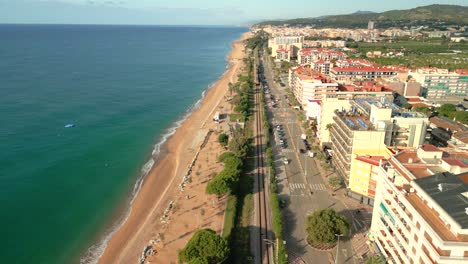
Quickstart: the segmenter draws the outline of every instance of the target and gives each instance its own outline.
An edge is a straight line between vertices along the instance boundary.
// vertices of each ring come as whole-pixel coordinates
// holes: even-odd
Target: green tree
[[[228,193],[232,193],[235,191],[238,182],[240,178],[242,164],[242,160],[233,153],[231,152],[226,152],[219,156],[218,160],[224,163],[224,169],[219,173],[207,184],[206,189],[207,194],[214,194],[218,196],[221,196]]]
[[[458,111],[452,114],[456,121],[460,122],[464,124],[468,124],[468,112],[464,111]]]
[[[200,264],[213,264],[220,263],[228,257],[230,252],[229,246],[227,240],[216,234],[216,232],[210,229],[203,229],[196,232],[193,236],[187,243],[185,247],[179,252],[179,260],[181,263]]]
[[[332,209],[326,209],[324,210],[318,210],[311,214],[307,216],[306,223],[306,228],[308,236],[307,239],[309,243],[314,244],[332,244],[336,243],[337,239],[336,234],[341,234],[345,236],[348,234],[349,228],[349,224],[347,220],[344,215],[338,213]]]
[[[335,189],[341,186],[343,182],[341,178],[337,176],[333,176],[329,178],[328,181],[330,185],[333,189]]]
[[[223,133],[222,133],[218,136],[218,140],[222,147],[223,145],[223,147],[227,146],[229,138],[227,134]]]
[[[333,125],[334,124],[330,123],[326,125],[326,131],[327,129],[330,133],[333,128]]]
[[[241,131],[237,130],[236,130],[233,137],[230,141],[228,145],[229,150],[233,152],[236,156],[240,158],[244,158],[247,154],[249,150],[250,146],[250,143],[248,138],[243,135],[242,135]]]
[[[326,157],[325,156],[322,152],[318,152],[320,153],[317,153],[316,158],[321,161],[325,160]]]
[[[451,117],[451,116],[455,111],[456,113],[456,109],[455,105],[451,104],[445,104],[443,105],[436,110],[440,113],[439,114],[447,117]]]
[[[431,114],[431,109],[428,107],[422,106],[418,106],[420,107],[416,107],[414,110],[423,114],[427,116],[429,116],[430,112]]]
[[[413,107],[412,106],[410,103],[406,102],[401,106],[404,108],[409,110]]]
[[[373,255],[375,256],[371,256],[367,258],[365,264],[385,264],[386,262],[385,258],[381,255]]]
[[[206,193],[210,194],[214,194],[218,196],[221,196],[227,193],[231,192],[231,183],[232,183],[230,178],[218,175],[209,181],[209,182],[206,187]]]

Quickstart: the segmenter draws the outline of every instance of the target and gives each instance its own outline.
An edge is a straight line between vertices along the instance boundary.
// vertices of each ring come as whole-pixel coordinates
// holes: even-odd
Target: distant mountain
[[[367,14],[374,14],[377,12],[367,11],[363,11],[359,10],[355,12],[350,14],[350,15],[354,15]]]
[[[294,25],[314,25],[318,27],[336,27],[359,28],[366,28],[369,20],[374,20],[379,28],[386,28],[396,26],[405,26],[427,24],[428,22],[440,25],[447,24],[451,24],[468,25],[468,6],[446,5],[429,5],[406,10],[393,10],[380,13],[376,13],[367,11],[358,11],[352,14],[328,16],[317,18],[300,18],[280,21],[276,20],[272,21],[265,21],[256,25],[281,25],[285,24]]]

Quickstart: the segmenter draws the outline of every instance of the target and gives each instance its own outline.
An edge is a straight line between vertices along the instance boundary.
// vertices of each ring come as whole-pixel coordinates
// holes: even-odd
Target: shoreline
[[[142,174],[141,178],[135,184],[136,194],[131,200],[127,215],[122,216],[122,222],[116,222],[116,231],[112,231],[94,246],[98,247],[105,246],[96,258],[91,261],[95,263],[123,263],[136,261],[149,240],[154,239],[157,231],[151,228],[157,221],[157,216],[165,207],[169,194],[178,189],[178,184],[183,177],[182,173],[188,166],[195,153],[190,152],[193,148],[185,149],[186,147],[199,144],[191,137],[186,137],[185,135],[195,136],[203,128],[222,99],[228,89],[227,83],[231,81],[237,71],[240,58],[236,57],[242,46],[238,44],[248,36],[250,32],[244,32],[240,38],[231,43],[231,51],[227,54],[226,71],[202,92],[202,97],[190,107],[185,115],[171,126],[154,147],[151,157],[141,169],[153,159],[154,163],[146,175]],[[80,260],[83,264],[83,258],[90,255],[83,254]]]

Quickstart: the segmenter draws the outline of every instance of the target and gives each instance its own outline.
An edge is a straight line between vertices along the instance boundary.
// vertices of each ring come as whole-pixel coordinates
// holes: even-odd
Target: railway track
[[[262,95],[260,89],[262,89],[260,85],[256,85],[255,94],[256,115],[255,130],[255,137],[257,160],[257,173],[256,171],[257,182],[258,206],[257,222],[259,227],[259,236],[258,241],[260,248],[259,252],[260,256],[260,264],[268,263],[266,264],[274,263],[272,257],[273,255],[271,251],[272,247],[267,244],[271,241],[268,235],[269,227],[269,215],[268,217],[269,208],[267,192],[268,192],[267,183],[265,183],[264,155],[263,146],[263,135],[262,137],[263,130],[261,97]]]

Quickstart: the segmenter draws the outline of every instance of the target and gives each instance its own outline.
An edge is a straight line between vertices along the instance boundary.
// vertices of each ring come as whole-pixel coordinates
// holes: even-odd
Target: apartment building
[[[330,130],[328,125],[332,125],[334,123],[333,118],[335,110],[350,109],[352,100],[359,98],[368,98],[370,97],[374,99],[380,100],[381,97],[385,97],[387,102],[393,100],[392,91],[385,87],[371,82],[363,82],[350,85],[342,85],[338,86],[338,91],[332,94],[328,94],[320,99],[318,100],[309,100],[306,109],[306,116],[308,120],[315,124],[316,135],[319,140],[321,145],[330,145]]]
[[[379,66],[375,63],[371,62],[367,60],[361,59],[341,59],[343,60],[338,60],[335,62],[335,66],[338,67],[342,67],[359,66],[357,67],[364,66]]]
[[[457,102],[462,100],[467,95],[468,87],[468,71],[464,70],[459,70],[455,72],[450,72],[446,69],[426,68],[422,68],[415,71],[410,71],[408,74],[412,76],[422,87],[422,96],[434,102]]]
[[[321,60],[318,60],[311,62],[311,68],[315,71],[324,75],[329,75],[331,64],[331,62],[327,60],[319,59]]]
[[[386,150],[386,146],[399,147],[415,147],[420,145],[425,141],[427,127],[429,123],[428,118],[421,114],[414,112],[406,112],[392,103],[386,101],[384,96],[380,102],[370,97],[368,98],[357,98],[351,101],[351,107],[347,109],[335,110],[334,122],[331,132],[331,137],[332,149],[335,155],[332,161],[333,166],[337,169],[338,174],[347,180],[351,181],[356,175],[350,174],[353,155],[382,155]]]
[[[389,78],[397,76],[397,71],[393,68],[381,66],[348,66],[346,67],[333,67],[330,71],[330,77],[334,80],[340,82],[347,83],[351,83],[358,80],[375,80],[381,78]]]
[[[449,147],[456,148],[464,150],[468,150],[468,126],[457,122],[449,118],[441,116],[438,116],[430,118],[431,136],[430,138],[431,142],[437,146],[445,147]]]
[[[304,38],[303,36],[277,36],[279,37],[270,38],[268,42],[268,48],[271,48],[271,56],[276,58],[277,56],[277,50],[280,49],[285,49],[290,51],[290,57],[296,57],[299,50],[303,48]]]
[[[313,47],[332,48],[344,48],[346,45],[346,41],[342,40],[308,40],[304,41],[304,46],[307,47]]]
[[[370,240],[374,242],[386,258],[387,263],[468,263],[468,154],[451,149],[439,149],[432,145],[423,145],[415,149],[408,149],[395,153],[387,160],[380,160],[377,176],[377,183],[370,235]]]
[[[291,49],[283,48],[282,47],[276,50],[276,60],[281,61],[290,61],[291,57]]]
[[[346,54],[340,51],[336,51],[328,49],[320,48],[305,48],[298,51],[297,60],[300,65],[309,65],[313,62],[319,60],[331,61],[332,60],[342,60],[346,58],[347,56]]]
[[[299,66],[289,69],[289,84],[293,93],[300,105],[304,108],[306,107],[309,100],[320,99],[327,94],[331,94],[335,93],[338,89],[338,83],[330,81],[327,77],[319,73],[308,67]]]
[[[349,113],[346,109],[340,110],[335,110],[334,122],[331,131],[331,144],[334,155],[332,159],[332,164],[338,174],[345,179],[349,180],[351,165],[353,154],[365,153],[370,154],[379,153],[384,151],[386,147],[384,143],[386,134],[385,126],[374,127],[368,116],[363,115],[356,113],[352,105],[352,109]]]

